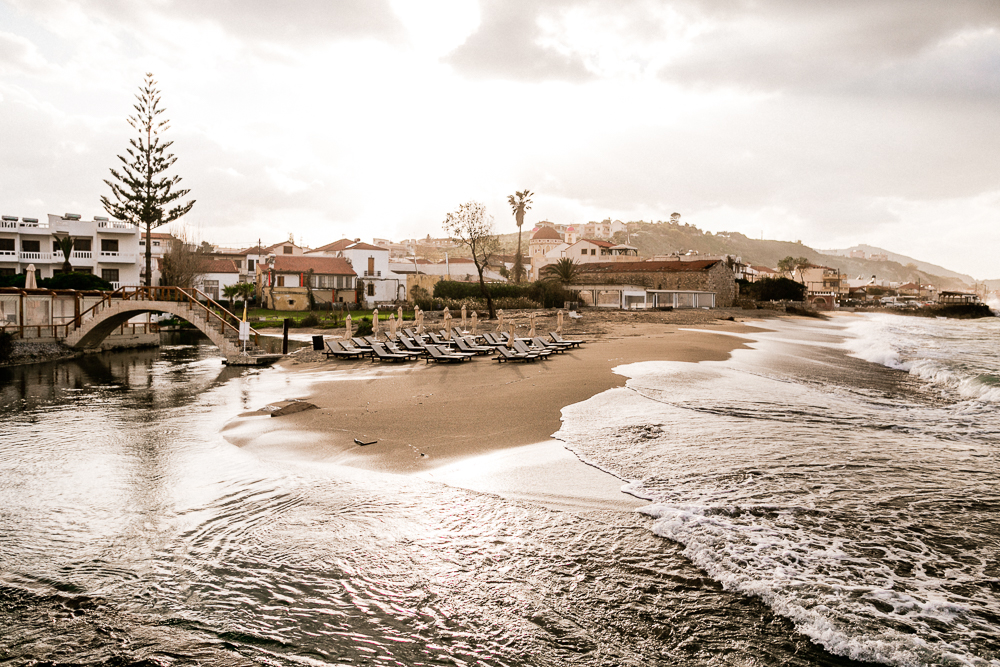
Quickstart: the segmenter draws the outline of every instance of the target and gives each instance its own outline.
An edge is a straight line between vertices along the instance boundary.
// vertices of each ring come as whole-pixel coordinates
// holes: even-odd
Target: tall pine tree
[[[152,281],[151,260],[151,230],[176,220],[190,211],[196,201],[169,206],[189,193],[189,189],[175,189],[181,180],[179,176],[168,176],[164,173],[175,163],[176,157],[167,151],[173,142],[161,140],[160,134],[169,129],[169,121],[158,117],[165,111],[160,105],[160,93],[151,73],[147,73],[145,81],[136,97],[135,112],[127,121],[138,133],[138,137],[129,140],[128,156],[117,155],[122,164],[120,170],[110,169],[113,179],[104,181],[111,189],[114,201],[105,196],[100,199],[106,212],[114,218],[133,223],[145,230],[145,285],[150,286]]]

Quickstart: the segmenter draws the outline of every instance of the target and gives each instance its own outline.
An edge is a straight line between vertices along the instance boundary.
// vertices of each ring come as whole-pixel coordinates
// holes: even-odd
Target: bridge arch
[[[76,349],[95,349],[111,334],[130,319],[138,315],[148,313],[169,313],[192,324],[209,338],[227,358],[240,354],[241,348],[236,330],[231,327],[219,326],[218,322],[210,323],[204,309],[194,307],[188,302],[125,300],[114,300],[104,307],[66,336],[65,344]]]

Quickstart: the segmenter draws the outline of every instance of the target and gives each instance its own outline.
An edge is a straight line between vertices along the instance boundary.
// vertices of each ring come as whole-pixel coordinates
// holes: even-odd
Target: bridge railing
[[[15,340],[44,340],[65,338],[73,329],[73,324],[26,325],[22,326],[18,325],[0,324],[0,331],[11,334]],[[110,335],[123,335],[128,334],[133,335],[159,332],[159,324],[152,323],[124,323]]]
[[[104,294],[99,302],[76,317],[66,327],[64,335],[68,335],[69,331],[78,328],[88,319],[88,315],[94,316],[101,310],[117,300],[134,301],[162,301],[184,303],[200,308],[206,315],[206,322],[211,326],[218,327],[220,333],[232,332],[239,335],[239,328],[233,325],[228,318],[238,322],[238,318],[202,291],[195,288],[187,289],[171,286],[158,287],[154,286],[131,286],[120,288],[112,292]],[[259,345],[259,332],[251,328],[250,331],[254,338],[254,344]],[[220,311],[226,315],[221,315],[216,311]]]

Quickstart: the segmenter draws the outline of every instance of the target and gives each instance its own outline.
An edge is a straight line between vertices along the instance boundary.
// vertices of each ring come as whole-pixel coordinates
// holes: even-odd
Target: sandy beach
[[[310,374],[315,381],[308,395],[275,397],[312,403],[316,408],[272,419],[267,410],[245,413],[225,426],[223,437],[238,446],[276,456],[404,474],[415,474],[455,486],[526,500],[561,509],[632,509],[642,502],[620,492],[622,481],[583,463],[551,437],[559,428],[561,409],[626,383],[625,378],[612,372],[616,366],[647,360],[696,362],[727,359],[731,351],[743,344],[738,334],[760,329],[741,323],[743,311],[710,311],[631,313],[590,311],[567,327],[565,336],[588,340],[583,346],[535,363],[499,363],[486,356],[461,364],[429,364],[422,361],[394,364],[324,359],[320,353],[303,349],[283,363],[287,372]],[[539,319],[539,331],[547,331],[547,322]]]

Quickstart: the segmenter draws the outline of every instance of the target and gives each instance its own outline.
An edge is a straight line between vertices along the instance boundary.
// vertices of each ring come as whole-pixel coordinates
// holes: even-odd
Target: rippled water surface
[[[994,511],[978,495],[987,485],[982,460],[994,461],[989,440],[946,439],[929,426],[914,440],[894,413],[907,389],[867,362],[849,362],[871,373],[870,389],[822,388],[823,373],[793,374],[799,362],[772,352],[766,376],[756,367],[673,366],[635,375],[632,388],[596,397],[594,406],[611,406],[609,423],[587,422],[589,410],[569,410],[563,435],[571,444],[640,483],[659,503],[647,513],[562,512],[415,479],[249,453],[224,441],[218,432],[231,417],[274,400],[304,396],[310,383],[325,380],[282,371],[224,368],[209,346],[171,344],[159,350],[101,355],[70,362],[0,370],[0,657],[11,664],[266,665],[854,665],[818,646],[813,626],[778,603],[779,595],[815,615],[839,597],[870,605],[870,623],[883,623],[900,598],[877,598],[873,584],[898,574],[916,594],[928,576],[944,591],[957,570],[947,602],[964,610],[935,612],[922,622],[948,626],[945,612],[968,619],[966,644],[991,647],[985,613],[993,609],[989,591],[969,578],[994,579],[995,555],[984,536]],[[926,487],[910,483],[891,452],[902,452],[914,469],[942,460]],[[820,363],[834,368],[844,354],[820,347]],[[963,512],[963,533],[934,518]],[[826,580],[814,552],[845,552],[829,561]],[[950,447],[968,459],[969,475],[960,475]],[[913,409],[939,410],[933,396]],[[900,508],[926,508],[903,521]],[[947,473],[969,481],[956,489]],[[761,589],[748,584],[759,569]],[[920,634],[918,620],[901,621]],[[719,385],[719,372],[737,385]]]
[[[837,320],[808,326],[785,321],[767,322],[771,330],[728,362],[693,364],[647,362],[618,369],[630,378],[627,388],[617,389],[566,410],[561,437],[587,459],[633,481],[632,488],[655,503],[644,511],[654,518],[653,532],[683,544],[685,555],[728,589],[756,595],[819,644],[838,654],[890,664],[1000,664],[1000,470],[998,462],[1000,356],[997,348],[1000,320],[948,321],[881,315]]]

